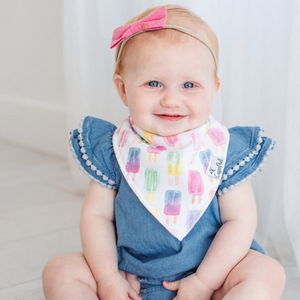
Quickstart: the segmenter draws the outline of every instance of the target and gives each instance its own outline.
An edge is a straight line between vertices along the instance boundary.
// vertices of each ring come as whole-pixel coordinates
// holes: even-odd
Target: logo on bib
[[[209,175],[210,176],[217,179],[221,179],[222,177],[223,172],[225,163],[225,161],[224,159],[213,156],[210,161],[208,169]]]

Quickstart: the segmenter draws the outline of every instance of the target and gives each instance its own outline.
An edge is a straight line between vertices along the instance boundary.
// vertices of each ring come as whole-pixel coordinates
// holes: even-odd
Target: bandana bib
[[[147,209],[171,234],[181,241],[191,230],[201,217],[213,198],[220,182],[225,164],[229,140],[228,130],[215,117],[211,116],[201,127],[174,136],[162,137],[143,130],[132,121],[130,117],[124,120],[122,124],[115,132],[113,138],[113,147],[122,172],[132,190]]]

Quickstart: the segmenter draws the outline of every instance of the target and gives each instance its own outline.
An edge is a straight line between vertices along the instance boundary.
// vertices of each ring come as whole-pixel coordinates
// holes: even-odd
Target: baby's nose
[[[163,107],[180,107],[182,104],[182,100],[181,96],[179,92],[175,90],[167,90],[163,95],[160,102]]]

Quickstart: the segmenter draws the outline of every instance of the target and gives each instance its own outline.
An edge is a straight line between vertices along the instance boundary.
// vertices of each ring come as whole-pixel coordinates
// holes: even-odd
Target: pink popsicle
[[[119,148],[123,148],[128,138],[129,132],[130,131],[124,130],[121,135],[121,137],[119,141]]]
[[[147,152],[150,153],[158,154],[167,149],[163,146],[159,146],[155,147],[150,146],[147,148]]]
[[[192,201],[193,204],[195,201],[195,196],[199,196],[199,202],[201,202],[201,197],[200,197],[204,192],[204,186],[202,178],[199,172],[194,170],[190,170],[189,172],[188,183],[188,190],[189,194],[193,196]]]
[[[177,136],[175,134],[174,136],[170,136],[164,137],[164,139],[167,145],[172,147],[176,145],[177,144],[179,140]]]
[[[201,145],[201,141],[200,138],[199,133],[192,133],[191,135],[193,150],[194,152],[198,151]]]
[[[220,146],[226,143],[226,138],[222,130],[218,128],[211,128],[213,129],[209,129],[208,133],[212,140],[216,146]]]

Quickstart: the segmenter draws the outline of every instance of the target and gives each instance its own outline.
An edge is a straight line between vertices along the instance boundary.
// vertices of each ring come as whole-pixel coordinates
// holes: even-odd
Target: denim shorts
[[[194,273],[195,272],[190,271],[184,273],[175,275],[168,277],[165,279],[158,279],[146,277],[139,277],[139,281],[141,284],[141,295],[143,300],[171,300],[176,297],[177,293],[177,291],[171,291],[166,289],[162,284],[164,280],[171,282],[176,281],[177,281],[190,275]]]
[[[162,285],[158,285],[146,284],[146,283],[141,285],[141,292],[140,296],[142,297],[142,300],[171,300],[175,298],[177,294],[177,292],[176,291],[172,291],[165,289]]]
[[[176,297],[177,293],[177,291],[171,291],[166,289],[162,284],[163,280],[149,278],[143,277],[139,277],[139,281],[141,284],[141,292],[140,296],[142,297],[142,300],[171,300]],[[173,281],[181,279],[177,277],[176,277],[172,278],[168,278],[168,281]]]

